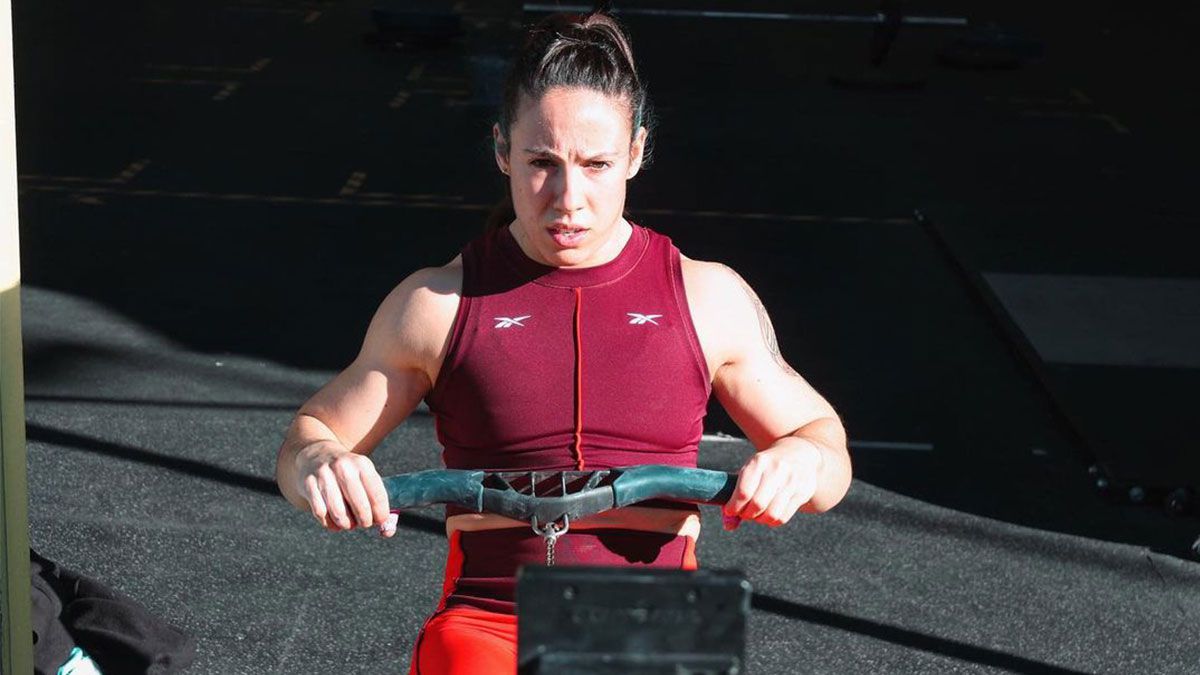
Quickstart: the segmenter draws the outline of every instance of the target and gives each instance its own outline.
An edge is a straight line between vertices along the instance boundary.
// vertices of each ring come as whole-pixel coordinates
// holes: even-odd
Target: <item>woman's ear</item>
[[[646,144],[648,136],[648,129],[645,127],[639,127],[631,145],[630,154],[630,162],[629,169],[627,173],[627,179],[633,178],[639,171],[643,161]]]
[[[498,123],[493,125],[493,135],[495,159],[498,167],[501,172],[506,175],[510,174],[509,165],[509,146],[502,134]]]

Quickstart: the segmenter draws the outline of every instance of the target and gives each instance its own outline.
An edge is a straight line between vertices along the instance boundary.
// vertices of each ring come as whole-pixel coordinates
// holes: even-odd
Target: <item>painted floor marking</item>
[[[18,178],[23,181],[30,180],[38,180],[62,182],[77,182],[100,183],[115,183],[116,179],[107,179],[72,176],[49,176],[33,174],[21,174]]]
[[[340,196],[350,196],[356,193],[365,181],[367,174],[364,172],[353,172],[343,187],[340,192]]]
[[[426,68],[426,64],[422,63],[414,66],[413,67],[408,74],[407,79],[412,82],[418,81],[422,76]]]
[[[389,206],[472,211],[492,211],[494,204],[475,204],[462,202],[463,197],[455,195],[380,193],[355,193],[357,186],[350,194],[342,196],[358,198],[312,198],[284,195],[260,195],[241,193],[222,193],[158,190],[135,190],[104,187],[76,187],[52,185],[25,185],[23,189],[45,192],[65,192],[137,196],[171,197],[222,200],[255,200],[259,201],[348,205]],[[690,211],[663,209],[636,209],[635,213],[651,215],[671,215],[687,217],[716,217],[736,219],[887,225],[908,225],[914,222],[909,218],[873,218],[842,216],[772,214],[745,214],[711,211]],[[53,177],[21,176],[21,180],[62,180]],[[76,178],[78,182],[86,181],[111,184],[113,180]],[[359,173],[354,173],[343,189],[351,187]]]
[[[229,82],[208,80],[182,79],[152,78],[132,78],[132,81],[136,82],[158,84],[176,84],[214,86],[225,85]]]
[[[413,94],[430,95],[440,96],[447,107],[466,105],[470,94],[470,90],[459,88],[437,88],[425,87],[402,91],[388,103],[392,109],[401,107],[410,100]],[[466,79],[456,77],[424,76],[424,63],[413,67],[408,76],[409,80],[414,82],[418,79],[422,79],[431,83],[443,83],[450,86],[466,84]]]
[[[1130,130],[1112,115],[1105,113],[1082,113],[1067,111],[1049,111],[1028,110],[1020,112],[1021,116],[1037,118],[1082,120],[1086,119],[1104,121],[1115,133],[1130,134]]]
[[[249,66],[244,67],[228,66],[214,66],[171,64],[144,64],[146,68],[176,72],[202,72],[225,73],[252,73],[261,72],[272,62],[272,58],[266,57],[259,60]]]
[[[132,163],[113,179],[112,182],[120,184],[128,183],[131,180],[152,162],[148,159],[142,159]]]
[[[296,3],[297,7],[276,7],[261,5],[227,6],[224,9],[228,11],[251,12],[263,12],[296,15],[306,15],[305,23],[309,23],[307,17],[323,6],[313,3]]]
[[[1078,88],[1071,88],[1067,97],[1007,96],[988,95],[984,97],[987,102],[1003,102],[1015,105],[1035,106],[1039,105],[1048,106],[1071,106],[1075,105],[1090,106],[1094,102]]]
[[[399,91],[396,95],[389,103],[389,107],[394,109],[402,107],[411,97],[411,93],[407,91]]]
[[[934,446],[928,443],[878,441],[862,441],[850,440],[849,445],[850,449],[894,450],[928,452],[934,450]],[[722,443],[750,443],[747,439],[737,436],[721,433],[715,434],[704,434],[700,440],[707,442]]]
[[[132,81],[141,83],[160,84],[179,84],[193,86],[219,86],[223,88],[214,95],[212,100],[220,101],[226,99],[241,86],[239,82],[227,81],[195,80],[187,79],[143,78],[133,78]]]
[[[456,96],[460,97],[469,95],[469,91],[465,90],[453,90],[439,89],[421,88],[419,89],[412,89],[413,93],[426,94],[432,94],[448,96]]]
[[[665,209],[632,209],[637,213],[649,215],[657,215],[729,219],[736,220],[769,220],[789,222],[829,222],[845,224],[905,225],[914,223],[911,218],[877,218],[854,216],[842,216],[807,214],[786,214],[752,213],[717,211],[696,211]]]
[[[1045,98],[986,96],[985,100],[989,102],[1004,102],[1015,105],[1064,105],[1073,101],[1063,98]]]
[[[272,1],[268,0],[264,1],[261,0],[255,1],[238,0],[238,4],[231,6],[238,8],[277,8],[286,9],[297,7],[308,9],[318,9],[323,8],[326,4],[326,0],[309,1],[279,0]],[[280,7],[282,5],[287,7]]]
[[[1112,114],[1096,114],[1091,117],[1107,122],[1116,133],[1125,134],[1129,134],[1130,130],[1116,119]]]
[[[613,8],[612,13],[618,15],[634,15],[685,18],[768,20],[820,23],[849,23],[882,24],[886,20],[883,13],[854,15],[847,14],[787,13],[731,11],[680,10],[641,8]],[[913,25],[964,26],[970,24],[966,18],[951,17],[903,16],[903,23]],[[559,5],[528,3],[522,6],[524,11],[533,12],[575,12],[584,13],[592,11],[592,7],[584,5]]]
[[[220,201],[255,201],[275,203],[312,204],[347,206],[375,206],[489,212],[495,207],[491,204],[454,203],[443,201],[392,199],[357,199],[336,197],[324,198],[316,198],[282,195],[269,195],[238,193],[215,193],[209,192],[136,189],[119,189],[107,187],[78,187],[54,185],[24,185],[25,190],[44,192],[65,192],[79,194],[195,199],[202,199]]]
[[[366,198],[396,198],[429,201],[436,201],[440,200],[461,202],[464,198],[459,195],[419,194],[411,194],[380,192],[359,192],[358,196]]]
[[[246,6],[244,7],[226,7],[225,9],[229,11],[256,12],[271,12],[291,14],[300,14],[305,10],[299,9],[292,9],[271,7],[251,6]]]
[[[230,97],[242,84],[235,82],[227,82],[222,90],[213,96],[212,100],[217,101],[221,101]]]
[[[22,174],[17,177],[22,181],[38,180],[55,182],[76,183],[123,184],[129,181],[151,163],[151,159],[141,159],[130,164],[116,176],[108,179],[92,177],[70,176],[52,176],[33,174]]]

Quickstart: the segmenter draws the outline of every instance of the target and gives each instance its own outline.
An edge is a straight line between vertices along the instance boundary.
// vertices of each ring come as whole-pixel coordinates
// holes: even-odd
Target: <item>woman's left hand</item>
[[[744,519],[773,527],[785,524],[805,504],[811,500],[816,492],[823,459],[820,450],[813,442],[797,437],[788,437],[755,454],[741,469],[734,493],[723,509],[725,530],[734,530]]]

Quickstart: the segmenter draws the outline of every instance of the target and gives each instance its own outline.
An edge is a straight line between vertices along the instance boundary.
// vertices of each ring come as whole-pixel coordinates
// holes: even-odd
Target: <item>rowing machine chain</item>
[[[555,562],[555,546],[557,538],[557,532],[556,532],[544,537],[545,544],[546,560],[546,566],[554,566]]]
[[[569,517],[564,514],[561,525],[553,521],[545,524],[545,526],[539,526],[536,516],[532,519],[531,523],[533,531],[543,538],[545,545],[547,566],[554,566],[556,561],[555,551],[555,547],[558,537],[567,532],[569,528]]]

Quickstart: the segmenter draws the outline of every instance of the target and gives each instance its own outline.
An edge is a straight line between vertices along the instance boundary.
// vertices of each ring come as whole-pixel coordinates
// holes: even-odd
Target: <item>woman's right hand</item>
[[[346,531],[361,527],[378,527],[382,536],[389,537],[395,535],[397,516],[390,513],[387,494],[383,481],[369,457],[351,452],[332,442],[320,442],[306,448],[298,455],[297,489],[307,499],[310,512],[322,526],[331,531]]]

